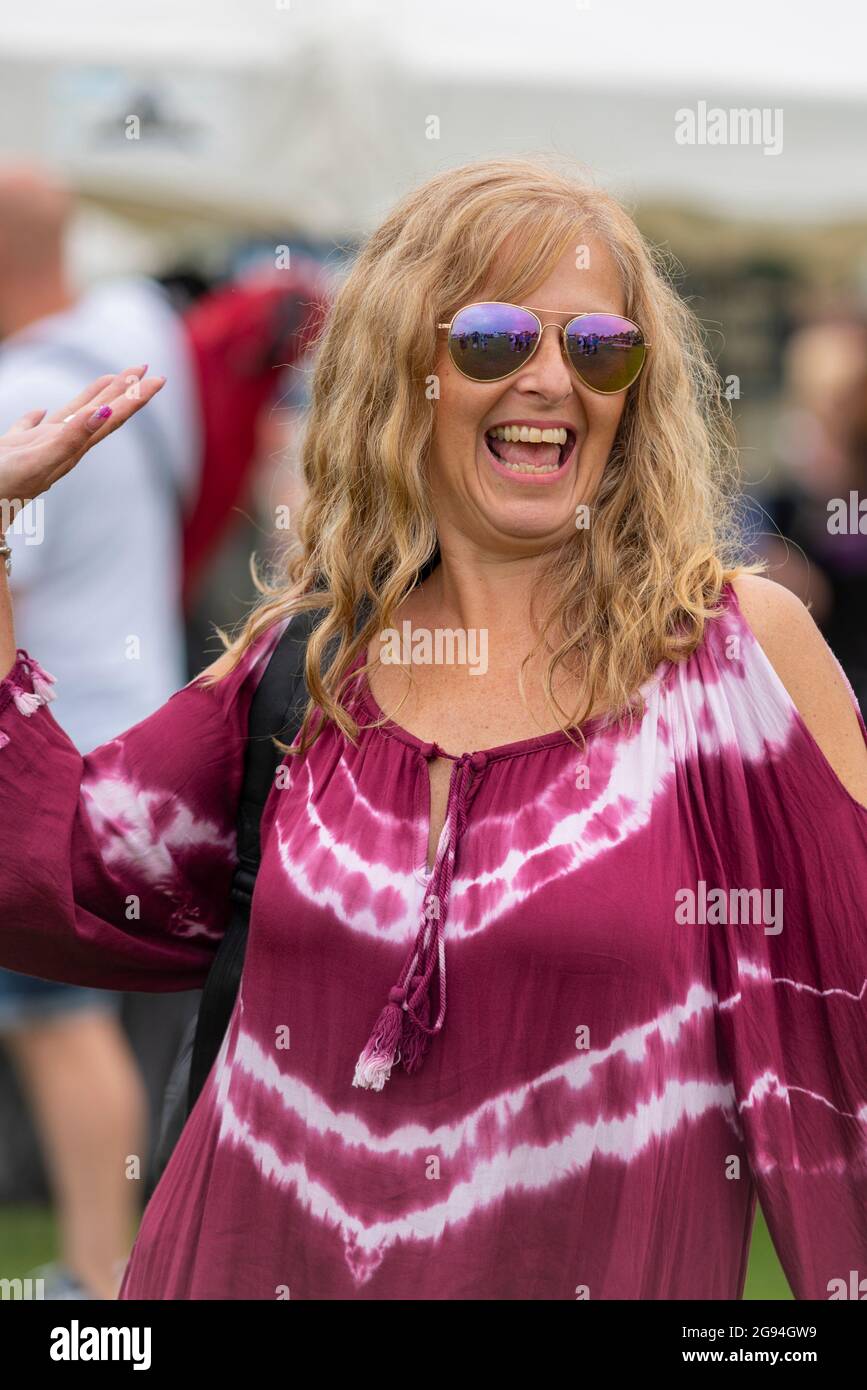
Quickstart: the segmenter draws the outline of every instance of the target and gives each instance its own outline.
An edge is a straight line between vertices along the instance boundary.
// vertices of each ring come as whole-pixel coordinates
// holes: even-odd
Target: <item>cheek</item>
[[[595,494],[606,468],[623,414],[625,402],[620,398],[605,398],[596,396],[591,402],[585,402],[585,416],[587,432],[582,448],[581,461],[577,478],[578,493],[582,501],[590,501]]]
[[[442,458],[450,457],[452,462],[459,466],[459,459],[453,456],[464,450],[474,450],[480,424],[493,407],[499,393],[495,388],[472,382],[455,369],[449,358],[437,366],[436,374],[440,397],[435,401],[432,446],[435,454]]]
[[[622,395],[610,397],[604,397],[596,395],[585,405],[588,422],[588,436],[597,440],[601,443],[612,443],[625,409],[625,397]]]

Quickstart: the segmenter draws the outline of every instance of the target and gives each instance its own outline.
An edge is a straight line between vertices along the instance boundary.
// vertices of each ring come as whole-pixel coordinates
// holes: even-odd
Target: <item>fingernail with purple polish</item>
[[[90,430],[95,431],[111,416],[112,412],[111,406],[104,405],[89,416],[87,422],[87,426]]]

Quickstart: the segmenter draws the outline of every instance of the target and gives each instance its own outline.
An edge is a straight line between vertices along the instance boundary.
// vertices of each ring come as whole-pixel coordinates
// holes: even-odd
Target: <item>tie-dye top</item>
[[[844,789],[725,587],[723,611],[688,662],[662,666],[645,685],[646,713],[631,731],[590,720],[583,752],[560,731],[456,758],[433,874],[426,876],[430,759],[442,753],[390,721],[350,742],[332,724],[301,760],[286,760],[268,800],[242,987],[221,1052],[139,1228],[121,1298],[384,1299],[731,1299],[741,1297],[757,1193],[795,1297],[825,1299],[855,1271],[867,1276],[867,811]],[[283,624],[260,636],[231,675],[212,689],[193,680],[150,717],[82,759],[46,707],[51,679],[24,652],[0,688],[3,867],[0,890],[0,965],[54,979],[119,989],[178,990],[201,985],[226,924],[247,716],[253,691]],[[363,680],[354,693],[359,720],[370,727],[380,714]]]

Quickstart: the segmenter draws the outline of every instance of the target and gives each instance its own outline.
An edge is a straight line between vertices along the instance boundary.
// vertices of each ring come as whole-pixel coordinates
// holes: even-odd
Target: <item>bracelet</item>
[[[7,576],[11,575],[12,551],[8,544],[4,535],[0,532],[0,557],[5,561],[5,568]]]

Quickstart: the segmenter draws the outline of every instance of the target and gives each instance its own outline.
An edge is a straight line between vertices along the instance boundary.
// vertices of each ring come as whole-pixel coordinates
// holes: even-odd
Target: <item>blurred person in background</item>
[[[278,395],[272,407],[260,414],[256,436],[255,509],[257,515],[271,530],[267,552],[272,560],[278,561],[285,545],[297,537],[297,525],[306,492],[302,464],[304,430],[310,404],[310,382],[312,362],[308,361],[282,374]]]
[[[291,268],[261,262],[199,297],[184,315],[184,326],[191,347],[202,418],[202,476],[197,498],[184,526],[184,598],[188,616],[189,670],[194,675],[213,655],[213,624],[225,625],[240,616],[250,588],[249,559],[251,544],[261,550],[285,539],[284,516],[275,510],[282,502],[291,505],[299,496],[294,441],[306,398],[305,357],[333,292],[330,274],[311,256],[293,254]],[[250,502],[264,518],[269,529],[264,537],[257,523],[243,512]],[[255,484],[265,464],[267,497]],[[289,494],[285,498],[274,472],[289,480]]]
[[[63,689],[58,701],[66,729],[82,752],[95,747],[142,718],[181,684],[187,674],[181,596],[182,515],[198,483],[200,441],[193,365],[181,323],[160,287],[144,277],[111,281],[80,295],[71,286],[63,250],[73,200],[51,177],[27,167],[0,168],[0,419],[15,419],[34,401],[68,399],[88,379],[144,353],[171,381],[153,408],[92,458],[93,465],[64,478],[19,517],[9,533],[15,556],[13,588],[22,638],[47,652]],[[58,1215],[60,1262],[44,1271],[46,1298],[114,1297],[117,1271],[128,1250],[140,1192],[124,1171],[128,1154],[144,1154],[147,1103],[138,1067],[119,1017],[123,996],[113,991],[83,989],[0,970],[0,1036],[13,1059],[38,1130]]]
[[[867,708],[867,515],[859,525],[852,525],[850,499],[853,492],[857,501],[867,499],[867,322],[839,319],[809,324],[792,337],[785,354],[785,393],[777,448],[783,471],[777,486],[757,495],[765,514],[757,524],[756,549],[768,560],[774,578],[811,605],[815,620],[840,661],[856,693],[863,714]]]
[[[323,309],[327,297],[317,264],[304,258],[296,271],[259,271],[204,293],[183,313],[156,281],[143,277],[116,278],[77,296],[71,285],[63,250],[74,201],[58,182],[35,168],[0,168],[0,418],[9,423],[34,401],[70,398],[84,381],[142,353],[170,379],[158,402],[95,457],[96,466],[67,476],[21,515],[8,532],[15,554],[14,593],[22,641],[44,650],[63,690],[58,715],[83,753],[147,715],[198,669],[212,619],[226,620],[225,573],[208,566],[244,500],[257,454],[257,433],[279,386],[306,345],[304,323],[311,305]],[[143,1154],[146,1106],[153,1126],[175,1047],[199,994],[130,996],[63,985],[0,970],[0,1030],[36,1120],[58,1209],[61,1258],[45,1275],[47,1297],[114,1296],[116,1267],[125,1257],[140,1192],[123,1175],[126,1154]],[[148,1096],[127,1038],[142,1035],[138,1061],[147,1067]],[[202,588],[209,603],[203,615],[195,600]]]

